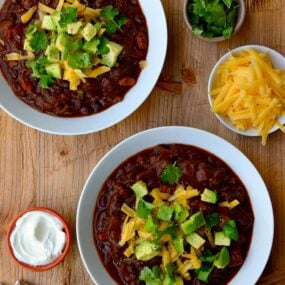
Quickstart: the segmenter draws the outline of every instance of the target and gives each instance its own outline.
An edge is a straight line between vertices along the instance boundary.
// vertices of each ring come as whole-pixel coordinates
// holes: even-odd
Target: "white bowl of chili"
[[[76,225],[78,245],[81,257],[86,269],[94,283],[99,285],[104,284],[116,284],[108,273],[101,260],[95,245],[114,235],[112,227],[109,231],[101,232],[102,236],[97,235],[100,227],[104,224],[108,224],[108,212],[101,223],[95,225],[94,220],[99,213],[98,208],[94,211],[97,200],[99,204],[105,205],[112,202],[112,207],[117,207],[109,194],[107,200],[100,193],[100,189],[103,189],[103,185],[107,185],[111,189],[115,189],[114,179],[119,179],[120,175],[124,176],[131,171],[132,161],[143,163],[143,154],[133,159],[129,159],[144,150],[149,149],[155,146],[161,146],[167,144],[180,144],[193,146],[213,155],[224,163],[237,175],[247,191],[251,204],[254,215],[254,219],[252,237],[247,255],[242,266],[229,282],[232,285],[251,285],[256,283],[262,272],[267,262],[271,250],[274,231],[273,211],[269,195],[265,185],[260,175],[249,159],[234,146],[222,139],[210,133],[198,129],[194,129],[186,127],[162,127],[142,132],[131,137],[122,142],[110,151],[96,166],[89,177],[85,185],[78,204]],[[244,208],[237,208],[236,210],[243,214]],[[110,256],[107,249],[105,257],[107,261]],[[154,158],[145,153],[146,160]],[[118,282],[116,272],[111,275]],[[128,203],[128,195],[122,202]],[[116,217],[120,217],[120,209],[118,209]],[[122,225],[115,225],[120,231]],[[156,163],[152,160],[151,168]],[[119,169],[118,176],[116,175],[116,169]],[[177,161],[177,165],[181,165],[181,161]],[[127,268],[131,268],[132,260]],[[113,178],[108,177],[113,172]],[[165,155],[170,151],[164,150]],[[127,277],[133,273],[130,271]],[[195,153],[192,159],[195,160]],[[146,175],[153,175],[151,172]],[[123,166],[128,168],[124,170]]]
[[[17,69],[17,65],[24,66],[22,62],[15,62],[7,65],[7,61],[3,60],[7,53],[12,53],[19,50],[23,46],[24,38],[17,42],[20,34],[23,36],[23,26],[14,23],[12,18],[6,13],[9,8],[11,13],[23,15],[34,5],[34,1],[25,1],[20,5],[0,0],[0,6],[7,5],[1,12],[7,16],[3,21],[2,17],[0,23],[3,27],[0,33],[0,54],[2,71],[8,80],[14,82],[11,89],[2,75],[0,81],[1,92],[0,101],[0,105],[6,112],[19,121],[28,126],[48,133],[64,135],[75,135],[86,134],[99,131],[109,127],[119,122],[128,116],[138,108],[146,99],[154,87],[162,69],[166,55],[167,45],[167,25],[163,7],[159,0],[149,2],[148,0],[130,1],[128,5],[132,5],[133,9],[138,9],[139,5],[145,17],[148,31],[148,49],[146,59],[146,64],[141,64],[144,65],[134,86],[131,72],[140,65],[132,66],[130,70],[125,73],[127,77],[116,80],[114,79],[118,74],[112,79],[116,82],[123,80],[120,84],[133,85],[127,92],[123,100],[119,102],[122,99],[115,99],[114,104],[100,112],[86,116],[77,115],[66,117],[62,117],[54,115],[50,112],[43,113],[25,103],[23,101],[30,102],[30,105],[35,105],[40,104],[43,108],[51,103],[61,108],[60,102],[56,103],[56,98],[64,97],[68,91],[62,89],[55,91],[43,91],[45,96],[39,96],[38,91],[33,91],[39,89],[39,84],[36,82],[32,93],[28,90],[37,78],[32,79],[28,83],[24,81],[31,76]],[[141,39],[146,37],[138,32],[134,39],[130,38],[128,43],[129,33],[126,37],[124,49],[133,48],[137,56],[140,51]],[[130,8],[122,6],[127,5],[124,0],[118,9],[125,11],[126,15],[130,15],[128,25],[132,25],[134,20],[138,26],[137,32],[142,30],[139,24],[143,17],[139,15],[132,14]],[[107,81],[102,79],[100,85],[102,90],[112,87]],[[22,92],[19,97],[13,95],[13,89],[17,94],[17,88],[22,89],[23,84],[28,91]],[[111,88],[110,97],[115,96],[117,89]],[[136,60],[131,58],[124,60],[130,65]],[[98,102],[104,105],[109,99],[100,100],[101,96]],[[90,92],[97,90],[95,85],[90,87]],[[7,45],[12,39],[13,43],[7,51]],[[50,7],[45,7],[40,9],[44,9],[50,14]],[[122,70],[127,66],[122,64]],[[89,96],[87,91],[84,91],[86,96]],[[106,5],[109,5],[110,1],[106,1]],[[112,10],[115,16],[117,12]],[[79,101],[77,97],[72,99]],[[97,10],[93,9],[91,14]]]

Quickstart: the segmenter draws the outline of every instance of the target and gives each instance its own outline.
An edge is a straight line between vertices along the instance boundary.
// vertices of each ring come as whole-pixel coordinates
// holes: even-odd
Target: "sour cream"
[[[41,266],[49,264],[59,257],[62,253],[66,243],[66,235],[63,230],[63,226],[59,219],[47,212],[41,211],[30,211],[18,219],[14,229],[10,236],[10,243],[14,254],[17,259],[22,262],[34,266]]]

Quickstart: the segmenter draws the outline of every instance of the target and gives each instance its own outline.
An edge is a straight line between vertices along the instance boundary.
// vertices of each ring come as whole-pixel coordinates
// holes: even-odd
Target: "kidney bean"
[[[136,81],[137,80],[131,77],[126,77],[121,79],[120,78],[119,82],[118,82],[120,86],[125,87],[129,87],[135,85]]]
[[[147,37],[144,32],[139,32],[136,36],[136,42],[139,49],[144,50],[146,49],[148,44]]]

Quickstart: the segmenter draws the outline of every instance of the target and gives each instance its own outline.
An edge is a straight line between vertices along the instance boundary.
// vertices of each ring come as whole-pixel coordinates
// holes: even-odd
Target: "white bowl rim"
[[[271,58],[272,62],[274,62],[274,66],[285,69],[285,58],[282,54],[275,50],[269,47],[260,45],[253,44],[251,45],[246,45],[238,47],[229,51],[222,56],[216,63],[212,69],[209,77],[208,84],[208,100],[211,107],[212,105],[212,99],[210,93],[216,71],[221,64],[226,61],[231,54],[237,53],[243,50],[250,49],[254,49],[260,52],[268,52]],[[221,114],[213,113],[216,117],[224,126],[232,131],[241,135],[248,136],[261,136],[256,129],[250,129],[246,131],[239,130],[226,118],[220,115]],[[285,122],[285,115],[282,115],[279,119],[283,125]],[[273,126],[269,133],[272,133],[279,129],[277,126]]]
[[[149,36],[149,45],[147,57],[147,65],[142,71],[135,86],[127,93],[122,101],[99,113],[90,116],[74,117],[59,117],[43,113],[29,106],[16,96],[0,71],[0,84],[1,90],[0,103],[0,107],[4,110],[12,117],[23,124],[34,129],[47,133],[61,135],[82,135],[97,132],[112,126],[125,119],[138,109],[148,97],[155,86],[164,65],[167,51],[168,34],[166,17],[164,9],[160,0],[151,1],[151,3],[147,0],[139,0],[143,11],[147,21]],[[2,6],[5,0],[0,0],[0,7]]]
[[[95,245],[93,237],[93,221],[95,204],[97,197],[99,191],[106,179],[117,166],[131,156],[142,150],[158,144],[171,143],[179,143],[197,146],[212,153],[221,159],[238,175],[248,191],[255,217],[252,239],[247,257],[242,267],[229,284],[234,285],[254,285],[262,273],[268,260],[272,247],[274,232],[274,221],[272,205],[268,191],[264,182],[257,170],[251,162],[241,151],[231,144],[223,139],[215,135],[205,131],[188,127],[175,126],[150,129],[136,134],[126,139],[120,143],[111,150],[100,160],[91,173],[85,184],[78,203],[76,222],[76,227],[77,241],[81,258],[86,269],[95,284],[102,285],[107,282],[107,284],[115,284],[100,261]],[[107,168],[111,171],[106,174],[103,169]],[[86,208],[90,210],[88,214]]]

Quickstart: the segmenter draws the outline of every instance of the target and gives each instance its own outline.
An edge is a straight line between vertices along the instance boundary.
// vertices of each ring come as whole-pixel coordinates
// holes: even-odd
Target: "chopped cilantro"
[[[203,262],[213,264],[216,258],[216,257],[210,250],[206,250],[202,255],[201,257],[200,255],[200,260]]]
[[[45,66],[50,63],[47,58],[46,56],[41,56],[36,60],[27,62],[26,65],[31,68],[33,72],[32,75],[33,76],[39,79],[40,84],[42,88],[47,88],[53,85],[54,81],[53,77],[46,72]]]
[[[46,75],[42,75],[40,78],[40,84],[42,88],[48,88],[54,84],[54,80],[52,76],[48,74]]]
[[[72,6],[70,6],[62,9],[61,14],[61,18],[59,23],[61,27],[66,27],[67,25],[68,24],[73,23],[77,21],[77,8]]]
[[[110,5],[110,6],[105,7],[102,11],[101,15],[107,22],[105,26],[106,30],[107,33],[111,34],[116,33],[119,29],[120,31],[121,27],[127,23],[127,17],[121,14],[118,9]]]
[[[157,215],[158,218],[164,221],[170,221],[172,217],[173,211],[174,211],[173,208],[166,206],[168,205],[162,204],[159,208]]]
[[[47,48],[48,44],[48,37],[46,33],[42,31],[35,31],[29,41],[30,46],[35,52],[39,52],[44,50]]]
[[[68,65],[73,68],[76,69],[82,69],[90,67],[92,64],[92,56],[88,53],[87,52],[81,53],[77,52],[79,53],[70,53],[67,57]]]
[[[182,172],[180,167],[175,165],[175,162],[173,165],[169,164],[162,172],[161,177],[160,177],[162,182],[170,184],[174,184],[178,183],[179,180],[182,175]]]
[[[236,0],[194,0],[189,3],[187,11],[189,20],[192,26],[192,31],[194,35],[210,38],[221,36],[225,36],[226,38],[230,38],[234,30],[237,12],[238,5]]]
[[[219,217],[218,213],[214,213],[207,215],[205,218],[205,219],[207,226],[211,228],[219,224]]]
[[[144,281],[146,285],[161,285],[162,272],[159,266],[155,266],[151,269],[148,267],[144,267],[140,272],[139,279],[140,281]]]
[[[195,273],[196,271],[196,276],[198,280],[202,281],[207,283],[209,278],[209,276],[211,273],[213,269],[213,267],[203,266],[202,267],[196,270]]]
[[[107,45],[108,45],[109,41],[106,37],[98,37],[98,38],[100,42],[98,46],[98,54],[102,56],[102,55],[107,54],[110,50]]]
[[[226,236],[232,240],[238,241],[237,240],[239,239],[239,235],[238,230],[236,224],[237,223],[233,220],[230,220],[226,222],[223,227],[223,232],[225,235]]]
[[[136,211],[139,218],[146,219],[151,212],[154,208],[155,206],[152,204],[143,200],[144,199],[140,199],[138,203],[138,206]]]

